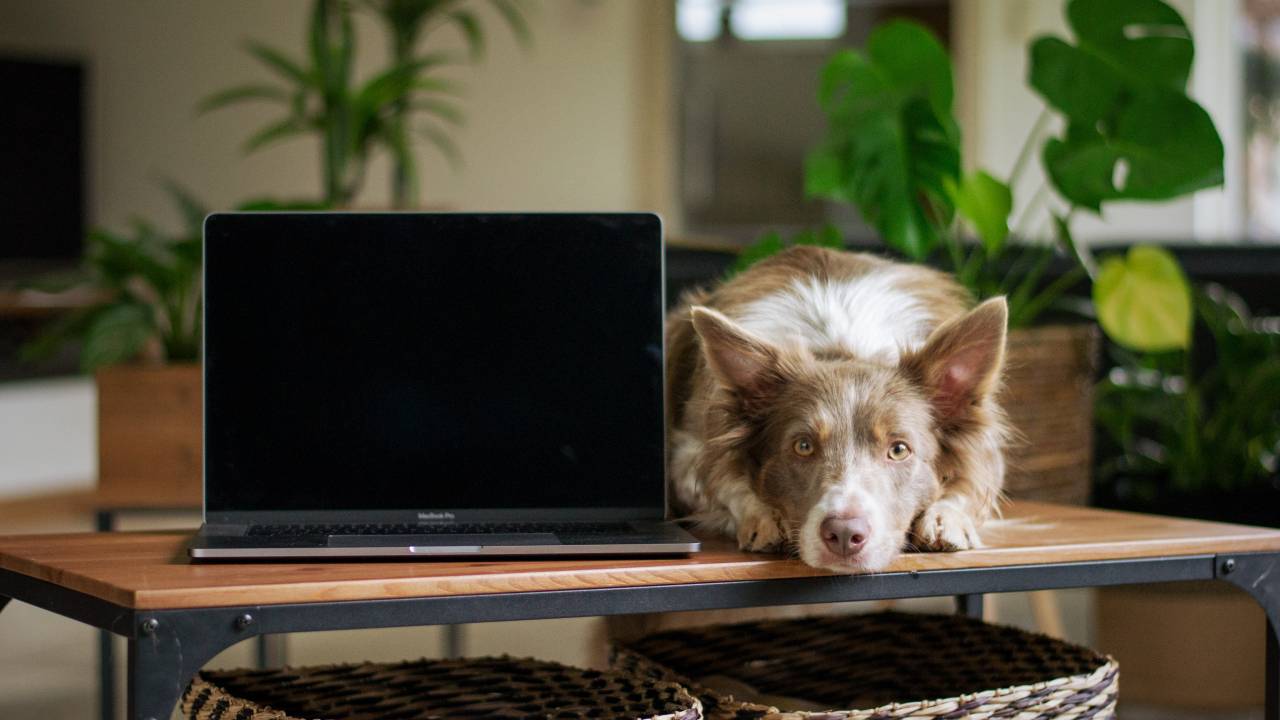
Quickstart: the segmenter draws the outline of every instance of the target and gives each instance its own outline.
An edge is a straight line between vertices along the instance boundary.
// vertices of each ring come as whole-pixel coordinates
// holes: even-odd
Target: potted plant
[[[1022,438],[1011,450],[1006,487],[1011,496],[1082,503],[1089,497],[1092,462],[1092,405],[1098,341],[1092,324],[1035,324],[1073,285],[1093,279],[1096,311],[1106,332],[1133,346],[1148,349],[1185,344],[1187,311],[1177,300],[1187,292],[1181,274],[1163,272],[1171,257],[1156,247],[1099,262],[1071,234],[1072,217],[1112,202],[1166,200],[1222,183],[1222,144],[1206,112],[1184,93],[1194,47],[1182,17],[1160,0],[1120,3],[1103,0],[1071,0],[1065,7],[1077,41],[1045,36],[1031,43],[1029,84],[1047,103],[1005,180],[984,169],[964,170],[958,123],[952,111],[952,67],[946,50],[927,28],[908,21],[892,21],[873,30],[864,49],[840,51],[829,60],[819,79],[818,100],[830,123],[827,136],[805,161],[806,194],[856,207],[889,249],[909,259],[949,267],[977,298],[1006,294],[1011,314],[1004,405]],[[1039,149],[1046,181],[1011,222],[1014,188]],[[787,243],[772,234],[743,254],[742,265],[778,250]],[[791,240],[844,246],[834,227]],[[1071,261],[1071,269],[1050,282],[1043,282],[1055,255]],[[1138,287],[1159,293],[1147,303],[1133,301]],[[1055,117],[1063,129],[1060,137],[1046,137],[1046,128]],[[1145,30],[1131,38],[1124,30],[1132,26]]]
[[[484,55],[484,24],[465,0],[365,0],[357,6],[368,10],[383,23],[390,40],[390,66],[359,83],[353,76],[356,37],[353,26],[353,4],[342,0],[314,0],[308,34],[308,56],[300,62],[265,44],[250,41],[248,51],[279,77],[283,84],[253,83],[231,87],[207,97],[199,106],[202,113],[246,101],[266,101],[280,105],[286,113],[248,138],[246,153],[289,138],[314,133],[320,135],[324,201],[335,208],[349,204],[362,184],[371,152],[386,150],[392,158],[392,201],[394,208],[407,208],[416,201],[420,183],[412,139],[418,136],[430,142],[454,165],[459,161],[459,151],[446,128],[460,124],[464,115],[458,103],[459,84],[437,74],[442,68],[465,60],[446,53],[421,53],[420,48],[437,30],[452,27],[463,34],[472,63]],[[519,0],[487,0],[521,43],[528,43],[530,36],[524,6]]]
[[[95,374],[98,391],[99,488],[106,499],[146,497],[146,504],[198,506],[201,486],[201,377],[199,365],[202,325],[200,274],[204,209],[187,193],[171,183],[169,191],[185,217],[183,232],[171,236],[142,220],[135,220],[128,234],[95,229],[87,238],[84,266],[78,274],[46,284],[46,288],[88,287],[102,300],[97,304],[70,312],[49,327],[22,351],[29,360],[48,355],[68,341],[79,341],[81,369]]]
[[[203,221],[209,211],[187,191],[170,182],[166,186],[184,221],[179,233],[167,233],[139,218],[125,234],[99,228],[88,234],[83,267],[72,275],[47,279],[39,288],[50,291],[80,290],[101,301],[65,314],[21,350],[29,361],[50,356],[67,342],[79,343],[81,370],[94,374],[98,392],[99,489],[102,502],[154,506],[199,506],[202,479],[202,382],[201,378]],[[323,203],[256,200],[240,204],[236,210],[257,211],[325,209]]]

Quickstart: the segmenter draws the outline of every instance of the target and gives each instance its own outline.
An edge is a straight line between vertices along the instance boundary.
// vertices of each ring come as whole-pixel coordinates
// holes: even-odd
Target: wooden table
[[[1210,579],[1231,582],[1252,595],[1267,612],[1267,719],[1280,720],[1280,530],[1274,530],[1021,501],[984,532],[987,548],[951,554],[904,554],[887,572],[868,576],[835,576],[778,556],[741,553],[725,542],[710,539],[700,555],[659,559],[598,559],[501,562],[431,561],[348,563],[191,565],[185,557],[187,534],[156,532],[0,537],[0,608],[10,597],[125,636],[129,646],[129,714],[136,720],[167,718],[190,678],[216,653],[245,638],[267,633],[440,624],[950,595],[958,597],[963,611],[978,615],[983,593]]]

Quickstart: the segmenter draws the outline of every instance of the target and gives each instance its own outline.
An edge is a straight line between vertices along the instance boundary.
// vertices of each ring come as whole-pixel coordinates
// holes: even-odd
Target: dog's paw
[[[912,527],[911,536],[912,543],[921,550],[947,552],[970,549],[982,546],[977,527],[971,515],[956,503],[944,499],[933,504],[918,517]]]
[[[737,524],[736,534],[739,548],[743,550],[760,552],[778,549],[783,545],[785,536],[777,517],[771,514],[753,514],[741,519]]]

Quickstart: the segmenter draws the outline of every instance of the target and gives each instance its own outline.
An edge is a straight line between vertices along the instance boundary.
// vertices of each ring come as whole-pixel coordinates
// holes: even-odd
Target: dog
[[[980,525],[998,511],[1005,466],[1003,450],[1009,433],[997,399],[1005,348],[1007,307],[1003,297],[976,304],[954,279],[940,271],[863,254],[799,245],[758,263],[712,290],[687,293],[668,319],[666,377],[670,496],[674,513],[736,540],[740,548],[751,551],[789,550],[810,566],[846,573],[883,571],[903,550],[954,551],[980,546]]]

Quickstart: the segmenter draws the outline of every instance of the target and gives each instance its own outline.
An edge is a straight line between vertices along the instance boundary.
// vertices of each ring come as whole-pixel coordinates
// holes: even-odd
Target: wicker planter
[[[985,720],[989,718],[1101,719],[1114,717],[1119,677],[1116,662],[1084,648],[1012,628],[989,625],[962,616],[881,613],[716,626],[662,633],[614,646],[614,669],[684,685],[701,698],[706,717],[724,719],[901,720]]]
[[[1019,435],[1009,452],[1005,491],[1012,498],[1083,504],[1089,499],[1093,458],[1093,396],[1099,349],[1099,333],[1094,325],[1054,325],[1016,330],[1009,334],[1006,360],[1005,385],[1000,401]]]
[[[97,373],[98,417],[99,489],[104,502],[114,505],[200,507],[202,494],[202,378],[199,364],[175,364],[171,365],[123,365],[104,368]]]
[[[259,671],[209,671],[201,673],[186,690],[181,702],[182,715],[193,720],[300,720],[316,718],[327,720],[385,720],[389,718],[643,718],[653,720],[697,720],[702,717],[699,701],[678,684],[654,682],[621,673],[584,670],[550,662],[502,657],[384,664],[365,664]]]

